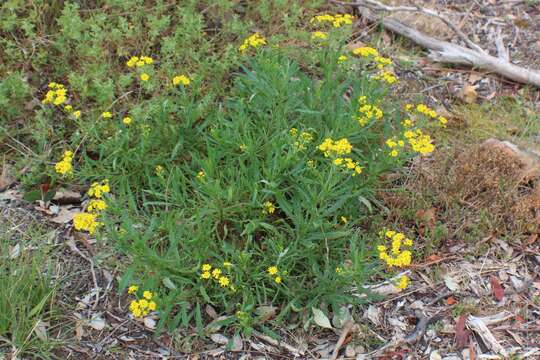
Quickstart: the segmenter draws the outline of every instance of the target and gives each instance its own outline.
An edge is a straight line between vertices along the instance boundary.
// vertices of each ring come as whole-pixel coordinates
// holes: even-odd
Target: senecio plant
[[[77,123],[83,142],[70,144],[51,171],[58,182],[79,180],[91,184],[84,210],[74,218],[74,228],[115,244],[130,260],[120,285],[130,302],[126,306],[134,318],[159,317],[159,328],[186,326],[192,321],[202,330],[201,308],[209,304],[228,316],[225,323],[247,329],[257,322],[257,306],[270,305],[279,307],[278,321],[292,312],[324,304],[336,308],[341,304],[358,302],[351,289],[361,289],[374,273],[389,277],[412,263],[414,242],[398,231],[384,229],[379,237],[364,231],[361,223],[375,211],[371,205],[384,173],[397,170],[413,157],[429,155],[435,147],[429,133],[435,127],[445,126],[447,120],[423,104],[400,104],[389,95],[398,81],[392,61],[370,46],[347,51],[345,40],[351,30],[353,16],[325,14],[311,19],[312,31],[294,45],[284,45],[256,32],[243,38],[235,45],[239,67],[225,98],[208,97],[196,73],[185,75],[180,67],[162,69],[159,57],[137,54],[122,60],[124,87],[137,98],[135,104],[117,99],[109,107],[74,113],[74,108],[81,108],[63,85],[52,82],[42,102],[53,110],[66,112],[69,120]],[[405,289],[409,280],[405,275],[395,285]]]

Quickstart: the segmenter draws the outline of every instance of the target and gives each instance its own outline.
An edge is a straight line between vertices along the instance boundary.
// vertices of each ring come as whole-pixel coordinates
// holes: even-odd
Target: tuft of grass
[[[55,316],[54,300],[56,292],[56,287],[52,269],[47,258],[47,254],[42,244],[38,247],[31,246],[31,243],[40,243],[44,238],[41,228],[35,225],[30,225],[26,232],[26,236],[15,243],[10,235],[12,230],[4,224],[0,224],[0,281],[1,285],[0,290],[0,353],[9,354],[13,357],[25,357],[30,355],[40,358],[49,358],[50,352],[56,345],[57,341],[48,337],[47,333],[51,321]]]

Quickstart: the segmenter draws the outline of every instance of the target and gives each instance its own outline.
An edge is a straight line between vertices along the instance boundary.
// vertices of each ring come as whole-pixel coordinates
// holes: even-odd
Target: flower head
[[[190,79],[185,75],[177,75],[179,76],[175,76],[172,81],[173,81],[173,85],[177,86],[177,85],[181,84],[185,86],[191,85],[190,84]]]
[[[146,73],[142,73],[140,76],[140,80],[144,82],[148,81],[150,78],[150,76]]]

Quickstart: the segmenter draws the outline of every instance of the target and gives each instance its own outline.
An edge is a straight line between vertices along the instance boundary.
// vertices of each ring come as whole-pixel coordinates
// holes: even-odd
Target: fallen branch
[[[439,13],[432,10],[418,7],[391,7],[374,0],[368,0],[352,3],[330,0],[331,2],[343,5],[356,6],[362,16],[371,22],[381,22],[382,26],[389,30],[407,38],[419,45],[430,50],[428,57],[435,62],[441,62],[472,66],[493,72],[515,81],[522,83],[530,84],[540,87],[540,72],[515,65],[509,62],[501,52],[502,57],[498,58],[488,54],[477,45],[471,41],[455,26],[445,17]],[[415,11],[437,17],[449,25],[470,48],[434,38],[427,35],[392,18],[381,16],[383,12],[394,12],[397,11]]]
[[[352,321],[348,321],[343,328],[342,332],[335,347],[331,357],[331,360],[336,360],[338,357],[340,348],[342,347],[350,331],[354,328],[354,324]]]
[[[292,354],[298,357],[303,356],[305,352],[290,345],[272,338],[266,335],[260,333],[254,330],[253,335],[256,337],[264,341],[269,343],[274,346],[280,347],[286,350]]]
[[[498,355],[501,355],[507,358],[508,354],[504,347],[500,344],[491,332],[483,321],[479,318],[469,315],[466,321],[467,326],[472,330],[477,333],[487,346]]]

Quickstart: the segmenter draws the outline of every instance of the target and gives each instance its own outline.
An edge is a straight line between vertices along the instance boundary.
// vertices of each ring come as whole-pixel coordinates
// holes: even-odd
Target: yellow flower
[[[276,208],[272,201],[266,201],[264,204],[264,208],[263,212],[267,214],[272,214],[275,212]]]
[[[128,294],[133,294],[138,290],[138,286],[134,285],[131,285],[128,289]]]
[[[148,300],[151,300],[153,296],[153,293],[150,291],[144,291],[143,293],[143,297]]]
[[[296,128],[292,128],[289,130],[289,134],[294,137],[297,135],[298,130]]]
[[[95,182],[91,184],[90,188],[87,193],[91,197],[100,198],[104,195],[102,194],[108,193],[110,192],[110,188],[108,182],[108,180],[104,179],[101,183]]]
[[[111,118],[112,117],[112,113],[108,111],[104,112],[101,114],[102,118],[107,119],[107,118]]]
[[[312,168],[316,167],[315,166],[315,161],[311,159],[307,161],[307,165]]]
[[[164,167],[160,165],[157,165],[155,168],[155,173],[156,175],[161,177],[162,176],[164,171]]]
[[[343,268],[341,267],[336,267],[335,272],[338,274],[342,274],[343,272]]]
[[[140,76],[140,80],[145,82],[149,80],[150,78],[150,76],[146,73],[142,73]]]
[[[215,279],[219,279],[219,276],[220,278],[222,272],[221,269],[217,268],[216,268],[212,271],[212,275]]]
[[[213,268],[212,267],[211,265],[206,263],[207,264],[203,264],[201,268],[202,268],[203,271],[209,271]]]
[[[55,171],[60,174],[63,175],[68,175],[72,173],[72,168],[71,159],[67,160],[63,160],[55,164]]]
[[[130,125],[132,122],[132,118],[130,117],[124,117],[122,121],[125,125]]]
[[[348,57],[344,55],[340,55],[338,58],[338,63],[342,63],[348,60]]]
[[[398,151],[394,149],[395,150],[393,150],[388,154],[392,157],[397,157],[399,153],[398,152]]]
[[[267,271],[270,275],[276,275],[278,273],[278,269],[277,266],[272,266],[268,268]]]
[[[212,274],[208,271],[204,271],[201,275],[201,278],[204,279],[210,279],[211,275]]]
[[[181,84],[185,86],[189,85],[190,83],[190,79],[185,75],[178,75],[173,78],[173,85],[177,86],[177,85]]]
[[[398,288],[400,289],[404,289],[408,286],[409,282],[409,278],[405,275],[401,276],[397,285]]]
[[[375,80],[381,80],[391,85],[397,82],[398,80],[396,76],[391,72],[384,70],[382,70],[375,76],[374,77]]]
[[[157,309],[157,305],[154,301],[150,301],[148,304],[148,309],[152,311],[155,311]]]
[[[219,279],[219,283],[221,287],[226,287],[230,284],[230,280],[225,276],[221,276]]]
[[[335,141],[331,138],[326,138],[317,148],[324,153],[325,157],[329,157],[330,156],[348,154],[352,152],[352,146],[345,137],[339,140]]]
[[[373,56],[374,57],[378,56],[379,54],[377,50],[371,47],[360,47],[355,49],[351,52],[355,55],[365,57],[369,57]]]
[[[267,42],[265,38],[261,35],[258,33],[256,33],[244,39],[244,40],[242,44],[239,48],[240,53],[244,53],[251,48],[257,48],[267,44]]]
[[[204,171],[202,170],[200,170],[197,175],[197,179],[201,181],[204,179],[205,179],[206,175]]]
[[[230,262],[225,261],[224,263],[223,261],[223,266],[227,269],[229,269],[234,265]]]
[[[280,284],[282,282],[282,278],[280,276],[276,276],[278,277],[275,277],[274,281],[278,284]]]
[[[99,199],[91,199],[88,204],[87,209],[88,212],[93,212],[102,211],[106,209],[107,208],[107,204],[103,200]]]
[[[316,32],[312,32],[311,37],[312,39],[323,40],[327,39],[328,38],[328,34],[324,32],[320,31],[314,31]]]
[[[241,144],[239,147],[239,148],[242,152],[246,151],[247,147],[245,144]]]
[[[139,60],[139,58],[135,56],[131,57],[126,63],[126,64],[129,68],[130,66],[130,68],[135,66]]]
[[[347,217],[343,216],[341,216],[340,219],[343,224],[349,223],[348,222],[348,221]]]
[[[154,60],[150,57],[146,56],[143,56],[139,59],[145,63],[143,64],[147,64],[149,65],[153,64]]]
[[[76,213],[73,218],[73,224],[75,229],[81,231],[86,231],[90,234],[93,234],[97,228],[101,223],[96,220],[97,216],[96,214],[84,213]]]
[[[81,111],[79,110],[75,111],[71,114],[77,119],[80,118],[81,114]]]

